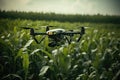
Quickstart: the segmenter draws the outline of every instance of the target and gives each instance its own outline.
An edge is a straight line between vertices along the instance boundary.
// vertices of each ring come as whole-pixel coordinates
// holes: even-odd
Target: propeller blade
[[[57,27],[55,26],[51,26],[47,25],[45,26],[39,26],[42,27],[46,27],[44,28],[49,27]]]
[[[51,26],[47,25],[49,26],[42,26],[40,27],[45,27],[46,29],[46,33],[49,29],[49,27],[54,27],[56,26]]]
[[[55,26],[46,26],[49,27],[57,27]]]
[[[38,28],[34,28],[26,27],[20,27],[23,29],[29,29],[40,30]]]
[[[56,27],[54,26],[46,26],[46,33],[49,29],[49,27]]]
[[[26,29],[30,29],[32,28],[26,27],[22,27],[21,28]]]

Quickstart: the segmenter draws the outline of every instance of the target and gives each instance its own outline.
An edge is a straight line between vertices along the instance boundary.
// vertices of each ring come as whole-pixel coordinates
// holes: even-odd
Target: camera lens
[[[47,45],[50,47],[54,47],[58,44],[55,42],[51,42]]]

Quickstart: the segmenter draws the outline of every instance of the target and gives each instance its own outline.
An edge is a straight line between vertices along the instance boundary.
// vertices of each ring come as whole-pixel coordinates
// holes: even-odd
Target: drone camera
[[[53,35],[53,32],[48,32],[48,35]]]

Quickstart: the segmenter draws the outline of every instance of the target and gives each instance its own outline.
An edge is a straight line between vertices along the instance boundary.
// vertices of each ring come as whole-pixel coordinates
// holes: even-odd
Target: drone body
[[[64,41],[66,41],[70,44],[72,40],[72,38],[74,35],[75,34],[79,34],[80,35],[77,41],[78,42],[79,42],[83,34],[85,34],[85,30],[84,27],[81,27],[81,31],[77,32],[73,32],[73,30],[67,31],[64,29],[53,29],[49,30],[49,27],[51,26],[47,26],[46,28],[46,32],[41,32],[37,33],[33,31],[35,30],[33,28],[29,28],[23,27],[25,29],[30,29],[30,35],[32,36],[36,43],[40,44],[45,38],[47,35],[50,41],[48,45],[49,46],[51,47],[58,46]],[[34,37],[38,35],[43,35],[43,36],[39,42],[38,41],[38,40]]]
[[[63,29],[51,29],[53,30],[48,30],[46,33],[48,34],[48,38],[52,41],[47,45],[52,47],[60,45],[60,43],[61,43],[65,40],[65,36],[62,34],[60,33],[65,33],[65,30]]]

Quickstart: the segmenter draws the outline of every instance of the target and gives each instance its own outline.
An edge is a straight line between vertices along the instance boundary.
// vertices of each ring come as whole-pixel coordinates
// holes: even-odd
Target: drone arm
[[[38,45],[39,44],[44,40],[46,36],[41,37],[43,38],[38,42],[38,40],[34,37],[36,36],[32,36],[32,37],[35,41]]]
[[[45,33],[40,33],[34,32],[34,30],[35,29],[26,27],[22,27],[20,28],[26,29],[30,29],[30,34],[37,44],[40,44],[45,38],[47,34]],[[38,40],[34,37],[38,35],[44,35],[40,41],[39,43]]]
[[[82,35],[78,38],[77,42],[79,42],[82,37]]]
[[[65,32],[61,33],[61,34],[69,36],[76,34],[80,34],[80,32]]]
[[[30,28],[30,35],[34,36],[39,35],[48,35],[45,33],[43,33],[41,32],[42,33],[38,32],[40,33],[35,32],[33,28]],[[28,27],[28,29],[29,29],[29,28]]]
[[[44,36],[43,36],[39,43],[39,44],[45,39],[46,35]]]
[[[79,42],[82,37],[85,33],[85,31],[84,27],[81,27],[80,37],[78,38],[77,42]]]
[[[70,45],[71,41],[72,40],[67,39],[69,38],[65,36],[65,38]]]
[[[40,44],[45,38],[46,37],[46,33],[35,33],[33,28],[30,29],[30,34],[37,44]],[[38,35],[45,35],[45,36],[43,36],[41,40],[40,41],[39,43],[38,40],[34,37]]]
[[[34,33],[33,35],[37,36],[38,35],[48,35],[45,33]]]
[[[36,36],[32,36],[32,37],[35,41],[38,45],[39,44],[38,40],[34,37]]]
[[[81,32],[66,32],[61,34],[65,35],[70,36],[70,40],[66,37],[65,37],[69,44],[71,43],[72,37],[74,34],[80,34],[80,36],[77,41],[78,43],[82,37],[85,33],[85,31],[84,27],[81,27]]]

